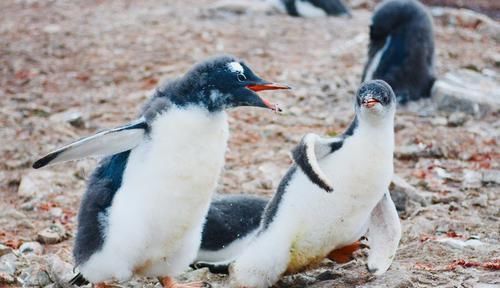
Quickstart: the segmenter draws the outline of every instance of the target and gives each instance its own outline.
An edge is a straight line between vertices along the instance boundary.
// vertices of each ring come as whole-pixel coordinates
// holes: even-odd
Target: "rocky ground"
[[[306,131],[332,135],[342,132],[353,115],[352,104],[353,94],[359,83],[366,53],[371,5],[355,5],[352,18],[304,19],[261,13],[234,14],[206,9],[213,1],[204,0],[136,1],[60,1],[11,0],[0,2],[0,188],[0,287],[11,286],[66,287],[72,272],[71,250],[79,201],[84,190],[86,180],[97,160],[86,160],[58,165],[37,171],[29,168],[36,157],[69,141],[134,119],[150,90],[163,80],[181,74],[195,62],[213,54],[230,53],[245,59],[264,78],[291,84],[295,89],[289,92],[269,93],[269,98],[283,105],[287,112],[280,115],[257,109],[235,110],[230,113],[231,137],[225,170],[219,188],[220,193],[251,193],[271,195],[290,163],[288,153]],[[363,256],[345,265],[325,262],[319,269],[284,278],[276,287],[500,287],[500,281],[500,150],[500,109],[493,104],[484,104],[472,114],[439,110],[432,99],[399,108],[396,123],[396,141],[395,166],[398,177],[391,190],[400,210],[404,234],[395,262],[385,275],[375,278],[365,270]],[[492,103],[498,101],[500,54],[498,22],[474,13],[434,9],[438,75],[464,68],[493,83]],[[224,287],[224,278],[198,271],[184,275],[190,279],[210,280],[216,287]],[[154,280],[137,279],[121,286],[156,285]]]

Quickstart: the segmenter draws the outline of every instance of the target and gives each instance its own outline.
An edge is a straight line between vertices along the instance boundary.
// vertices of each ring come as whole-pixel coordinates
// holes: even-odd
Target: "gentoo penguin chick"
[[[292,16],[305,17],[311,17],[338,16],[342,15],[351,16],[349,9],[347,7],[342,0],[267,0],[267,2],[274,6],[283,13],[286,13]]]
[[[366,234],[370,247],[367,266],[369,271],[377,275],[383,274],[391,265],[400,239],[401,229],[397,211],[388,191],[393,172],[395,96],[390,86],[382,80],[373,80],[362,84],[357,93],[355,100],[356,117],[350,126],[341,136],[333,138],[322,138],[314,134],[307,134],[293,151],[292,155],[296,164],[290,168],[282,180],[275,194],[265,209],[261,223],[254,239],[236,258],[229,266],[230,284],[236,287],[269,287],[278,281],[281,275],[299,272],[319,264],[332,250],[349,245]]]
[[[195,262],[190,266],[195,269],[207,268],[213,273],[218,273],[227,274],[227,263],[233,260],[252,240],[256,236],[261,220],[262,216],[270,199],[257,196],[247,195],[220,195],[211,202],[210,206],[203,229],[201,244]],[[355,243],[342,247],[330,252],[326,257],[338,263],[345,263],[354,259],[353,253],[357,250],[368,247],[360,241],[355,242]]]
[[[158,277],[165,287],[202,287],[202,282],[189,285],[176,284],[171,277],[185,270],[194,259],[199,248],[203,223],[215,187],[223,166],[228,137],[228,124],[225,110],[232,107],[251,106],[268,108],[276,111],[280,108],[257,95],[257,91],[281,89],[288,89],[287,86],[267,82],[256,76],[246,64],[231,56],[221,56],[206,61],[195,66],[183,76],[160,87],[143,109],[140,119],[124,126],[108,130],[70,144],[47,155],[34,163],[34,168],[93,155],[112,155],[103,159],[90,178],[86,192],[83,197],[78,218],[78,227],[73,254],[79,274],[72,280],[72,284],[84,284],[87,280],[100,285],[109,280],[126,281],[134,275]]]
[[[374,79],[380,79],[389,83],[393,88],[399,102],[402,103],[430,96],[430,91],[435,80],[434,61],[434,41],[433,26],[431,18],[425,7],[419,2],[415,0],[389,0],[381,3],[375,10],[370,28],[370,38],[368,56],[368,61],[365,66],[362,78],[362,82]]]
[[[256,231],[259,226],[264,209],[268,203],[269,199],[261,197],[248,195],[221,195],[212,201],[208,212],[203,230],[200,248],[195,261],[214,263],[221,262],[226,262],[234,259],[238,253],[246,247],[254,236]]]

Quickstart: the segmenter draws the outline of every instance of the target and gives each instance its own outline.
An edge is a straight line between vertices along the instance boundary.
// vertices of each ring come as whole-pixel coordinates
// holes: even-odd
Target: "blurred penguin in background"
[[[389,0],[381,3],[375,10],[370,28],[370,39],[368,55],[368,60],[365,66],[361,82],[377,79],[384,80],[392,86],[399,102],[403,104],[407,102],[430,96],[430,91],[435,80],[434,61],[434,40],[432,19],[423,4],[415,0]]]
[[[313,18],[331,16],[344,16],[351,17],[350,11],[342,0],[221,0],[214,4],[210,9],[217,10],[223,10],[239,14],[242,14],[248,12],[271,12],[276,11],[297,17]]]
[[[348,9],[342,0],[268,0],[266,1],[281,11],[281,12],[286,13],[292,16],[303,17],[309,17],[340,16],[342,15],[349,16],[351,15]]]

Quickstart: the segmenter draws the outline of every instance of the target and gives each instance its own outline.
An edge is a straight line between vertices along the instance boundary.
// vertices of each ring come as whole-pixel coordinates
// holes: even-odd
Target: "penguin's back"
[[[223,248],[230,243],[240,238],[244,237],[252,231],[258,228],[264,209],[269,200],[258,196],[237,195],[224,196],[214,200],[211,204],[206,220],[202,236],[202,240],[201,249],[215,251]]]

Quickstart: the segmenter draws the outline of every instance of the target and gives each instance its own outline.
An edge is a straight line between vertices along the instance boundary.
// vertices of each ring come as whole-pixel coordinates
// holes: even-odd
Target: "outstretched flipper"
[[[332,140],[321,139],[319,136],[313,133],[309,133],[304,136],[301,141],[292,151],[292,158],[297,165],[312,182],[328,192],[333,192],[333,187],[328,178],[321,169],[317,161],[321,159],[332,152]]]
[[[53,151],[33,163],[33,168],[37,169],[45,166],[51,164],[84,158],[92,156],[106,156],[115,154],[132,149],[142,141],[147,130],[148,126],[143,117],[126,125],[111,129],[102,131],[94,135],[79,140]]]
[[[367,235],[370,247],[368,255],[368,262],[367,267],[370,272],[376,275],[380,275],[386,272],[392,263],[401,237],[401,224],[394,204],[388,191],[387,192],[372,212]]]

